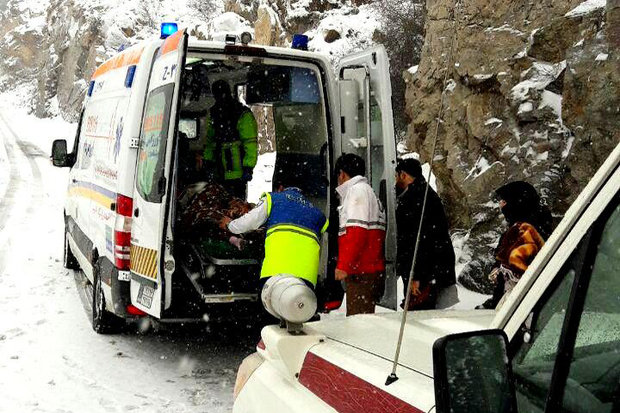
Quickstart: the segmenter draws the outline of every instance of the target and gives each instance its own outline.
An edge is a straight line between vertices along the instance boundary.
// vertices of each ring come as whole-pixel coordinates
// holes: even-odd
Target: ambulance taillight
[[[117,198],[116,209],[118,214],[130,218],[132,217],[133,209],[133,199],[119,194],[118,193]]]
[[[114,236],[114,258],[115,266],[120,270],[129,270],[130,268],[131,225],[131,219],[133,211],[133,199],[119,194],[117,196],[116,209],[117,213]]]

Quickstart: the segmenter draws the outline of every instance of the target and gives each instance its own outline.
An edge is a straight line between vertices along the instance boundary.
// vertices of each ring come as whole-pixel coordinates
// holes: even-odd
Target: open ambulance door
[[[391,98],[392,93],[389,71],[389,61],[384,46],[376,46],[369,49],[346,56],[341,60],[338,69],[340,101],[341,127],[340,147],[335,148],[337,155],[344,153],[355,153],[366,160],[367,178],[386,209],[387,227],[385,252],[386,256],[386,286],[381,305],[396,310],[396,289],[397,281],[394,269],[396,251],[395,192],[394,188],[395,180],[396,153]]]
[[[141,131],[134,190],[134,208],[132,221],[130,258],[131,282],[131,304],[151,315],[160,318],[163,310],[171,306],[171,277],[175,267],[171,243],[167,241],[166,234],[171,224],[168,220],[168,209],[170,208],[173,178],[171,166],[176,143],[177,117],[181,74],[187,50],[187,35],[184,29],[170,36],[163,42],[154,59],[146,99]]]

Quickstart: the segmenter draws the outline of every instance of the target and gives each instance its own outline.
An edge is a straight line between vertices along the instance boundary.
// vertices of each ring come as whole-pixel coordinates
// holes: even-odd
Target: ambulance
[[[336,70],[325,56],[307,51],[307,37],[296,35],[291,48],[252,45],[250,34],[227,36],[225,42],[197,41],[173,24],[163,24],[160,38],[146,41],[126,49],[97,68],[90,80],[72,149],[64,139],[53,143],[52,158],[54,166],[70,168],[68,190],[64,212],[64,266],[82,270],[92,287],[93,328],[99,333],[114,332],[125,319],[148,316],[166,322],[232,317],[261,313],[258,283],[262,257],[259,251],[240,253],[216,238],[184,238],[179,230],[179,220],[185,208],[183,198],[190,186],[200,185],[196,164],[204,151],[210,109],[215,101],[210,86],[219,79],[227,82],[235,98],[250,108],[258,124],[259,164],[262,158],[273,161],[263,169],[290,175],[309,200],[326,213],[332,223],[338,222],[333,164],[341,153],[357,153],[366,160],[367,178],[387,209],[388,228],[386,250],[388,287],[384,305],[395,308],[396,285],[393,270],[395,247],[395,221],[394,168],[396,159],[388,59],[381,45],[343,58]],[[332,226],[321,241],[321,260],[317,293],[320,308],[338,308],[343,292],[325,276],[334,272],[338,229]],[[270,174],[257,184],[261,191],[270,191]]]

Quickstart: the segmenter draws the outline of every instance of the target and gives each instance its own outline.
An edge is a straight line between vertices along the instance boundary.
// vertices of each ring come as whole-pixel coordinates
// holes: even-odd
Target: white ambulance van
[[[337,223],[336,179],[332,179],[334,161],[342,152],[355,152],[366,159],[369,180],[388,210],[387,258],[389,287],[385,305],[395,307],[395,280],[393,276],[394,232],[394,167],[396,159],[387,55],[381,46],[343,58],[336,76],[327,57],[304,50],[303,37],[296,38],[294,48],[252,46],[245,35],[241,43],[232,35],[224,42],[197,41],[167,25],[162,27],[162,38],[140,43],[123,51],[97,68],[92,75],[72,150],[63,139],[54,143],[52,157],[55,166],[70,168],[70,180],[64,214],[65,232],[64,263],[67,268],[81,269],[93,286],[93,327],[98,332],[114,331],[122,319],[149,315],[162,321],[191,320],[222,315],[228,317],[263,312],[257,299],[261,253],[240,255],[216,239],[183,239],[177,228],[183,209],[183,194],[200,180],[192,174],[205,146],[209,110],[215,102],[210,86],[219,79],[227,82],[236,98],[251,109],[258,123],[260,153],[275,152],[275,171],[293,176],[307,197]],[[343,291],[331,288],[325,275],[334,271],[338,228],[330,228],[323,240],[318,290],[319,304],[328,308],[339,306]]]
[[[406,322],[399,359],[395,360],[402,312],[363,315],[306,323],[303,335],[293,336],[277,326],[265,326],[256,352],[246,358],[238,370],[233,413],[299,412],[340,413],[406,413],[615,413],[620,411],[620,143],[579,196],[505,302],[499,310],[438,310],[410,312]],[[396,360],[396,374],[391,374]]]

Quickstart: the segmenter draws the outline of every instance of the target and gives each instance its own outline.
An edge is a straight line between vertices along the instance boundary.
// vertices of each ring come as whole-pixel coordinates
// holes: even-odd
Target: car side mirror
[[[59,167],[64,167],[71,166],[69,161],[70,156],[67,152],[67,142],[63,139],[53,141],[52,148],[52,162],[54,166]]]
[[[501,330],[484,330],[450,335],[440,338],[434,343],[433,352],[436,408],[437,413],[465,413],[469,412],[486,413],[517,413],[514,385],[511,364],[507,354],[508,340],[506,334]]]

